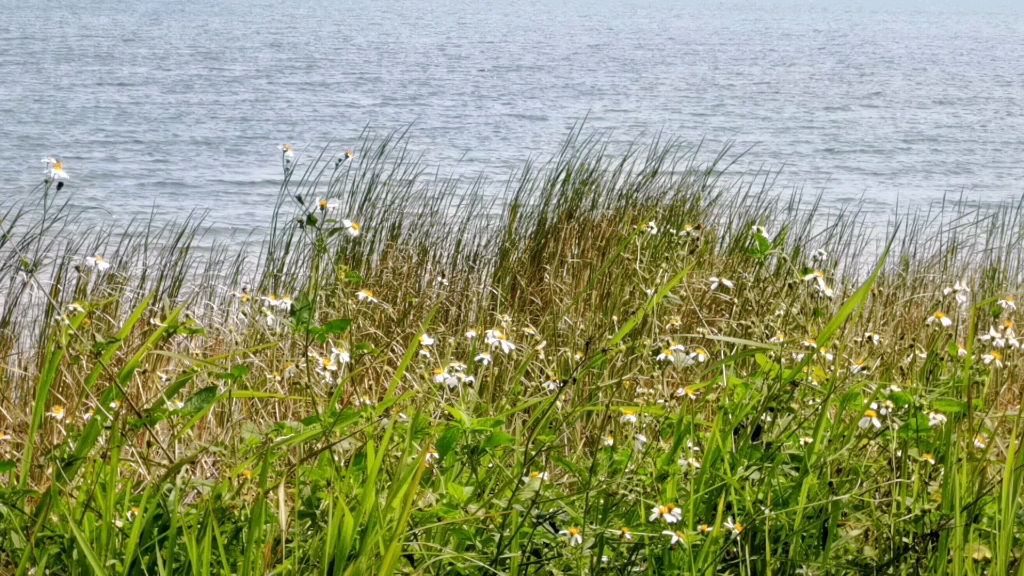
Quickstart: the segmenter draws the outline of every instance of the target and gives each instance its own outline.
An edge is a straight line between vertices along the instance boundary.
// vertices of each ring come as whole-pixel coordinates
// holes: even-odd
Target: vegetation
[[[482,183],[435,178],[410,157],[400,135],[366,139],[354,154],[324,152],[306,160],[282,151],[283,181],[275,218],[260,249],[200,243],[201,221],[88,231],[63,204],[75,189],[55,162],[31,202],[5,208],[0,243],[0,573],[49,574],[878,574],[1023,575],[1022,357],[1014,327],[1024,227],[1019,206],[980,212],[958,202],[874,224],[860,213],[826,212],[809,199],[771,193],[772,174],[732,177],[722,158],[700,163],[700,152],[657,141],[611,158],[600,140],[576,133],[550,162],[529,165],[510,179],[505,195],[489,203]]]

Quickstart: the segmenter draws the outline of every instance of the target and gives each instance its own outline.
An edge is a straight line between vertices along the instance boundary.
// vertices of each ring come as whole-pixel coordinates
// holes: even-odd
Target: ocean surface
[[[585,118],[587,129],[610,131],[611,151],[658,132],[694,145],[702,140],[709,157],[730,141],[743,154],[736,173],[765,167],[782,170],[777,187],[823,191],[827,206],[858,204],[878,212],[953,195],[988,203],[1024,195],[1024,17],[1019,6],[995,3],[806,3],[571,0],[514,2],[487,0],[412,1],[248,0],[241,2],[0,0],[0,206],[25,199],[42,178],[42,156],[59,156],[71,177],[67,192],[87,220],[109,224],[152,212],[163,218],[180,218],[195,210],[207,212],[214,234],[246,234],[267,224],[281,177],[280,143],[312,151],[328,143],[353,144],[364,127],[383,132],[411,125],[409,147],[443,173],[486,174],[497,186],[529,157],[543,159],[554,153],[573,125]]]

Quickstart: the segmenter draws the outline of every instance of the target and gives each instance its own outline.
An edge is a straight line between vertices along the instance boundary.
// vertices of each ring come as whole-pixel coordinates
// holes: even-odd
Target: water
[[[0,0],[0,203],[25,197],[41,176],[43,155],[63,157],[75,206],[96,222],[118,221],[153,210],[162,217],[180,217],[195,209],[209,212],[215,233],[244,234],[266,222],[280,178],[279,143],[318,148],[327,142],[352,143],[366,125],[385,131],[414,122],[410,143],[429,163],[470,174],[483,171],[498,180],[529,158],[553,154],[571,126],[585,116],[590,129],[611,129],[617,145],[656,131],[694,143],[704,138],[709,154],[729,140],[748,151],[741,168],[784,167],[780,183],[824,191],[830,205],[861,202],[870,209],[890,211],[894,203],[928,202],[951,192],[988,202],[1024,193],[1024,19],[1016,7],[907,4],[892,9],[889,4],[833,7],[820,4],[692,3],[673,1],[441,1],[309,2],[298,0],[205,2]]]

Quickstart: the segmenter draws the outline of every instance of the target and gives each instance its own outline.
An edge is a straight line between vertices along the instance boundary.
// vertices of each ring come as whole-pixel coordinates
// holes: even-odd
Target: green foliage
[[[718,160],[702,164],[673,145],[641,147],[623,158],[607,158],[600,141],[575,135],[549,164],[527,167],[493,208],[475,188],[423,178],[396,135],[366,142],[354,157],[328,154],[286,167],[274,226],[253,267],[223,248],[194,257],[194,226],[124,230],[123,238],[77,233],[61,208],[48,205],[42,222],[28,222],[37,211],[9,212],[0,221],[0,272],[14,278],[0,295],[0,434],[0,530],[0,573],[29,574],[759,574],[1024,574],[1024,464],[1020,405],[1024,372],[1007,296],[1019,292],[1019,217],[1007,212],[971,219],[954,211],[950,226],[904,218],[880,244],[855,215],[823,216],[799,201],[755,191],[751,180],[727,181]],[[108,252],[111,270],[83,266],[81,255]]]

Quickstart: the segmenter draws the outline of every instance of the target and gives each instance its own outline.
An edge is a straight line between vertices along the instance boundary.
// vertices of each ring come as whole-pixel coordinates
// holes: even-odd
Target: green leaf
[[[340,335],[345,333],[351,326],[353,322],[351,319],[337,319],[328,322],[323,325],[321,333],[327,335]]]
[[[934,400],[931,404],[931,408],[940,412],[949,414],[965,412],[967,409],[967,405],[965,402],[953,399],[943,398]]]
[[[210,386],[200,390],[195,393],[185,401],[185,405],[181,411],[187,413],[197,413],[212,405],[218,395],[218,387],[214,386]]]
[[[488,450],[502,446],[511,445],[515,443],[515,437],[501,430],[494,430],[481,445],[483,449]]]
[[[456,448],[464,433],[460,427],[450,426],[440,435],[436,443],[436,449],[440,458],[442,459]]]
[[[0,463],[0,474],[4,474],[16,469],[17,465],[14,461],[10,460],[2,460]]]

